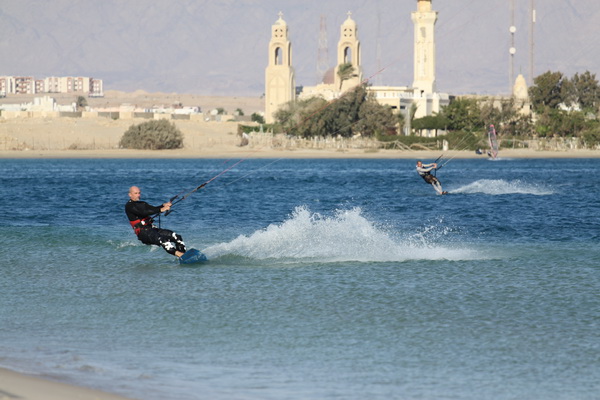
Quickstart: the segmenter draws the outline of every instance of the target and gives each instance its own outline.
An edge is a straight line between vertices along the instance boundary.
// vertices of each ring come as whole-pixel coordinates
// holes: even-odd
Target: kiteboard
[[[200,263],[208,261],[208,260],[205,254],[196,249],[192,248],[188,250],[179,258],[179,263],[182,264],[191,264]]]

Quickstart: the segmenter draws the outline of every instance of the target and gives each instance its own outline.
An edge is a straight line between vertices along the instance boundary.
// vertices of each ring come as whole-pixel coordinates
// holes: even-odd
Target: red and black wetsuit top
[[[135,234],[138,235],[141,229],[146,226],[152,226],[152,220],[151,216],[160,213],[162,205],[160,206],[153,206],[143,201],[133,201],[131,200],[126,203],[125,207],[125,211],[131,225],[134,230]]]

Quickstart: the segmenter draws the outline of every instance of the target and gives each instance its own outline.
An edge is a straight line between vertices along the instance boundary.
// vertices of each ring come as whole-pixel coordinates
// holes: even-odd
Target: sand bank
[[[234,158],[239,159],[276,159],[280,158],[295,159],[308,159],[329,158],[333,159],[350,158],[373,159],[419,159],[428,160],[435,159],[443,153],[445,158],[466,159],[483,159],[487,156],[478,155],[471,151],[430,151],[372,150],[351,149],[343,151],[306,149],[294,150],[260,149],[233,147],[206,150],[190,149],[152,151],[146,150],[128,150],[124,149],[102,150],[46,150],[0,151],[0,159],[56,159],[60,158],[69,159],[128,159],[145,158],[168,159],[172,158],[205,159],[213,158],[220,159]],[[594,150],[575,150],[558,152],[546,151],[518,150],[508,150],[500,152],[499,159],[526,158],[600,158],[600,151]]]
[[[42,378],[21,374],[4,368],[0,368],[0,400],[127,400],[128,398],[92,389],[84,388]]]
[[[247,147],[240,147],[241,138],[237,134],[238,122],[225,122],[207,121],[203,118],[192,120],[172,120],[184,135],[184,148],[180,150],[156,151],[137,151],[118,149],[119,140],[130,125],[146,122],[140,118],[124,119],[96,118],[6,118],[0,117],[0,158],[409,158],[436,159],[442,151],[356,149],[350,148],[305,149],[282,146],[274,146],[272,141],[252,139]],[[204,96],[180,94],[150,93],[142,91],[127,93],[107,90],[105,98],[87,98],[90,107],[118,107],[125,104],[143,107],[180,103],[186,106],[199,106],[208,114],[209,109],[222,108],[230,112],[240,109],[247,115],[264,110],[264,98]],[[600,158],[600,150],[541,151],[522,149],[501,149],[500,158]],[[33,100],[36,95],[13,95],[0,99],[0,103],[22,103]],[[455,152],[443,152],[447,157],[466,158],[486,158],[471,151]],[[75,100],[74,94],[53,94],[59,104],[69,104]]]
[[[132,125],[142,123],[144,119],[76,118],[22,118],[0,119],[0,158],[385,158],[436,159],[442,152],[438,150],[433,151],[417,150],[387,150],[371,148],[352,148],[356,143],[330,143],[322,147],[304,148],[291,140],[280,140],[268,134],[256,134],[251,137],[248,145],[241,147],[241,138],[238,134],[238,122],[228,122],[206,121],[202,119],[190,120],[172,120],[184,136],[184,148],[176,150],[146,151],[119,149],[118,144],[125,131]],[[500,149],[500,158],[600,158],[600,150],[579,150],[541,151],[529,149]],[[486,155],[478,155],[473,151],[446,151],[446,157],[467,158],[486,158]]]

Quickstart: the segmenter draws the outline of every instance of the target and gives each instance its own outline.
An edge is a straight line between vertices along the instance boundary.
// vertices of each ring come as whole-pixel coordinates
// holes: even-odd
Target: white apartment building
[[[37,80],[33,77],[11,76],[0,76],[0,95],[13,94],[59,93],[81,93],[93,97],[103,97],[103,84],[102,80],[88,77],[49,77]]]

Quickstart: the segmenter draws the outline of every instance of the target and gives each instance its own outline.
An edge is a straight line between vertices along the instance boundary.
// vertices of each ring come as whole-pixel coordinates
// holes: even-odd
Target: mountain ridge
[[[271,27],[281,10],[289,27],[297,86],[311,86],[318,83],[316,75],[320,16],[326,16],[329,60],[330,67],[334,66],[340,26],[350,10],[358,26],[358,36],[361,42],[364,77],[371,77],[371,83],[393,86],[411,86],[413,73],[413,26],[410,13],[416,9],[416,1],[380,0],[376,1],[354,0],[340,1],[289,0],[284,3],[273,0],[225,0],[217,2],[206,0],[157,1],[150,3],[143,0],[118,1],[59,0],[51,2],[40,0],[2,0],[0,4],[0,75],[49,76],[90,76],[104,80],[105,90],[182,92],[214,95],[261,95],[264,91],[264,73],[268,60],[267,54]],[[511,85],[509,78],[510,17],[509,0],[455,0],[448,2],[433,0],[433,9],[439,12],[436,27],[437,60],[436,73],[438,91],[454,94],[493,94],[508,93]],[[595,0],[545,0],[542,5],[538,0],[535,29],[534,76],[549,70],[572,74],[587,70],[596,74],[600,61],[600,52],[594,39],[600,30],[594,21],[600,19],[600,4]],[[515,75],[522,73],[530,85],[529,66],[529,2],[516,1],[515,16],[516,35]]]

